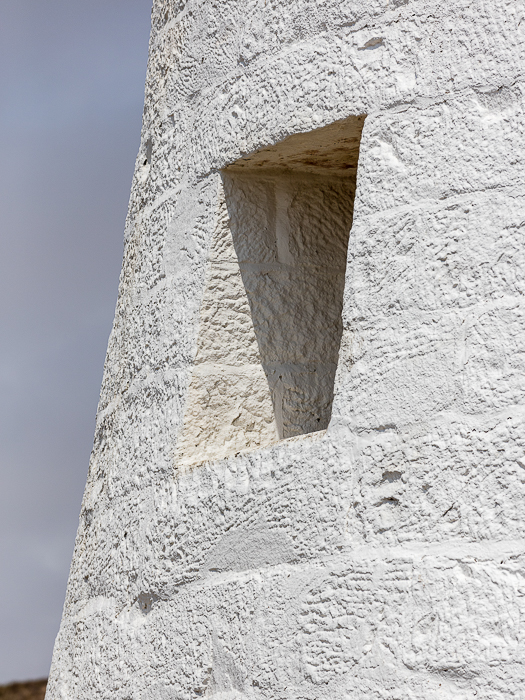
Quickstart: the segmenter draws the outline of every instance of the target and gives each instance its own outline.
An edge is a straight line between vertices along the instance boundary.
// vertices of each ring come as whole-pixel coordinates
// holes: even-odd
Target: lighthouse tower
[[[525,696],[525,0],[154,0],[142,140],[132,186],[118,301],[105,367],[93,449],[61,627],[56,643],[46,700],[503,700]]]

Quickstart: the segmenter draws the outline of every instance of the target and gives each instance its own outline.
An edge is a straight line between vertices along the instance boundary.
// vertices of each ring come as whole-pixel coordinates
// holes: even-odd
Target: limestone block
[[[176,460],[177,468],[184,464],[204,461],[234,454],[245,449],[254,449],[275,441],[277,437],[273,408],[270,398],[267,381],[260,364],[246,367],[240,372],[215,366],[199,365],[194,371],[188,399],[189,407],[185,416],[185,427],[178,449]]]
[[[275,222],[274,184],[270,178],[243,177],[232,173],[222,175],[226,200],[228,204],[230,234],[233,238],[237,257],[239,263],[271,263],[277,261],[277,243],[274,230]]]

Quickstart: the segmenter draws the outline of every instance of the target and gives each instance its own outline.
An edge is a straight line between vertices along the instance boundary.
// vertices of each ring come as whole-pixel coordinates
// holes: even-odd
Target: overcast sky
[[[60,617],[88,463],[105,352],[113,316],[122,252],[123,229],[135,157],[139,144],[148,43],[151,0],[0,0],[0,683],[47,676]]]

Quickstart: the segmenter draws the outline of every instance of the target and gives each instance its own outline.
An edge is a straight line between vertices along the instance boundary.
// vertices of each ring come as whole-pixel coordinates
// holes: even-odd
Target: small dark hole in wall
[[[151,138],[148,138],[145,145],[145,153],[146,159],[145,157],[144,165],[150,164],[151,163],[152,153],[153,144]]]
[[[93,510],[91,509],[87,509],[83,512],[83,516],[85,527],[90,527],[93,521]]]
[[[382,476],[382,482],[390,482],[388,483],[394,482],[400,480],[402,476],[402,472],[396,471],[385,471]]]
[[[137,601],[139,608],[142,612],[146,614],[150,612],[154,603],[159,599],[156,595],[148,593],[142,593],[138,596]]]

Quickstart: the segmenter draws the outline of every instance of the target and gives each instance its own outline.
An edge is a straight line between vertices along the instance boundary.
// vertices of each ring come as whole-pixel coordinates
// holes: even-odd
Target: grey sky
[[[0,682],[44,676],[48,673],[54,639],[58,629],[92,439],[105,350],[113,316],[122,251],[123,228],[135,156],[139,143],[151,0],[0,0],[0,601]]]

